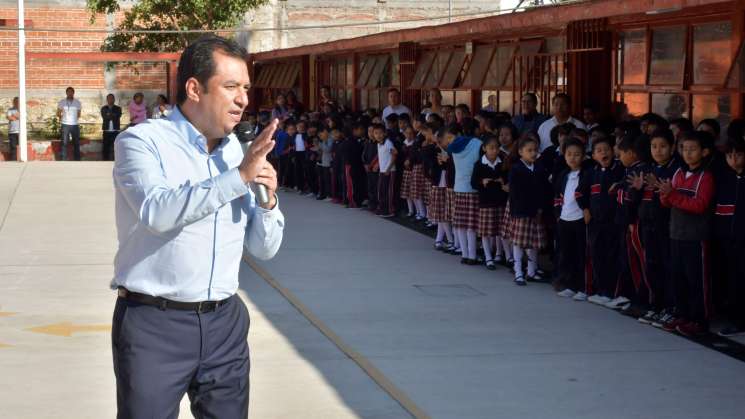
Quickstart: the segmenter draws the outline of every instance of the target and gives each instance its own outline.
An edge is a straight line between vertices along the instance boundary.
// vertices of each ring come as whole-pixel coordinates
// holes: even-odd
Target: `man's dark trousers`
[[[148,418],[177,419],[180,400],[186,392],[191,402],[192,413],[196,419],[244,419],[248,417],[250,363],[247,336],[250,322],[247,308],[236,294],[214,311],[202,313],[170,309],[162,310],[158,307],[136,303],[118,298],[114,312],[112,334],[112,346],[117,388],[118,419],[135,419]]]

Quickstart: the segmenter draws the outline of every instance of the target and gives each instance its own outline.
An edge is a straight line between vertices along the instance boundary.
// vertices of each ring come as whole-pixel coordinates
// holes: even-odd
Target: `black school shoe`
[[[745,327],[731,326],[723,329],[717,333],[719,336],[726,337],[732,337],[741,335],[745,334]]]
[[[515,284],[519,286],[526,286],[527,284],[523,276],[519,276],[514,279]]]

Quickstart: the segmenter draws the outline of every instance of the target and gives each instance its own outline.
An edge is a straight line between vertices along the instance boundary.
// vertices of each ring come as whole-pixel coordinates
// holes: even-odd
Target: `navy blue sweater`
[[[509,196],[510,212],[511,216],[517,218],[526,218],[535,217],[539,211],[550,207],[552,196],[551,186],[548,181],[548,174],[544,166],[538,160],[534,165],[533,171],[529,169],[522,160],[517,160],[512,166],[509,173],[509,184],[510,192]]]

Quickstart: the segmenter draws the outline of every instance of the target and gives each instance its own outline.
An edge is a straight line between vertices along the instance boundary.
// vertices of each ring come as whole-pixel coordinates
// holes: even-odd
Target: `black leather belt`
[[[219,307],[226,304],[229,298],[224,300],[216,301],[188,302],[180,302],[130,291],[122,287],[118,287],[118,296],[126,300],[141,304],[154,306],[162,310],[172,309],[186,311],[195,311],[198,313],[202,313],[215,311]]]

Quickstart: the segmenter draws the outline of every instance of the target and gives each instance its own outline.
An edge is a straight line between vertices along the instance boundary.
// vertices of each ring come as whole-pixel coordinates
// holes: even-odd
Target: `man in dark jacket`
[[[113,145],[116,138],[120,131],[120,121],[122,113],[121,107],[115,105],[115,96],[112,94],[108,94],[106,99],[107,104],[101,108],[101,114],[103,121],[102,127],[103,133],[103,137],[102,160],[109,161],[114,159],[113,152]]]

